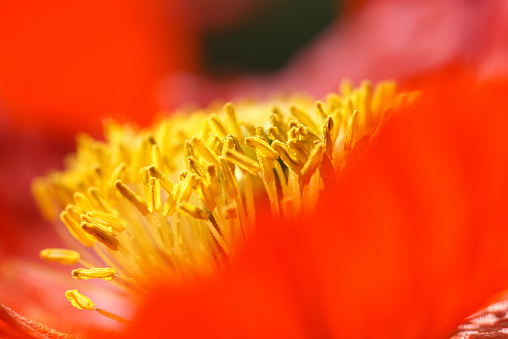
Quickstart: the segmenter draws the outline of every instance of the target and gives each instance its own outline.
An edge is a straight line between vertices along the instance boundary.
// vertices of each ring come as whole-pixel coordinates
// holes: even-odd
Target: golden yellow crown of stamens
[[[292,220],[312,211],[322,190],[333,186],[336,175],[347,162],[356,142],[365,136],[374,135],[379,124],[390,112],[411,100],[414,95],[398,94],[394,82],[381,82],[375,88],[367,81],[355,89],[345,80],[340,87],[340,93],[329,94],[324,102],[317,102],[301,96],[265,103],[225,104],[222,109],[171,115],[148,129],[140,130],[113,122],[106,123],[104,143],[81,135],[77,140],[77,152],[66,159],[67,170],[34,180],[33,193],[44,216],[53,220],[58,213],[68,232],[64,236],[70,247],[78,251],[48,249],[41,252],[42,259],[69,264],[81,263],[85,268],[73,269],[72,274],[75,279],[104,279],[129,289],[143,288],[149,279],[180,280],[197,274],[202,276],[220,269],[227,258],[244,246],[255,227],[256,195],[267,196],[274,220]],[[93,302],[73,289],[65,294],[73,305],[83,309],[95,309]]]

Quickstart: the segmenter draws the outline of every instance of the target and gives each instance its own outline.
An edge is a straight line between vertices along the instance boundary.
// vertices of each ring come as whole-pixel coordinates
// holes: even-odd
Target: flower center
[[[113,122],[106,123],[104,143],[81,135],[77,140],[77,152],[66,159],[67,169],[35,180],[33,184],[34,195],[44,216],[53,220],[58,213],[68,232],[61,232],[71,249],[46,249],[40,252],[43,259],[68,264],[80,264],[85,267],[72,270],[74,279],[104,279],[128,290],[143,290],[153,278],[178,282],[193,276],[206,276],[221,269],[229,258],[244,247],[255,228],[259,196],[268,198],[273,219],[288,221],[303,216],[314,209],[321,191],[333,187],[336,174],[347,164],[356,147],[363,148],[389,114],[413,99],[413,94],[398,94],[394,82],[380,82],[373,91],[371,82],[363,82],[356,90],[345,80],[339,94],[329,94],[324,102],[316,102],[301,96],[261,104],[255,103],[226,104],[219,110],[210,109],[186,114],[177,113],[162,120],[149,129],[139,130]],[[65,293],[72,305],[81,309],[92,309],[117,320],[122,319],[97,308],[92,301],[75,290]]]

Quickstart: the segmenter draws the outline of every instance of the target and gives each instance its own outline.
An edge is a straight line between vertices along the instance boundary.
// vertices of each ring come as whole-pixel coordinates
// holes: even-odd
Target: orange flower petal
[[[23,3],[0,2],[0,47],[3,52],[0,56],[0,97],[11,116],[23,129],[34,128],[44,131],[55,132],[59,135],[73,136],[77,131],[98,132],[101,126],[101,118],[113,116],[126,117],[141,123],[147,123],[149,118],[145,113],[157,111],[156,90],[158,81],[169,71],[177,69],[194,69],[197,63],[196,42],[190,19],[177,1],[161,1],[157,0],[141,1],[71,1],[53,0],[42,2],[30,0]]]
[[[44,325],[34,321],[28,319],[18,314],[8,307],[0,303],[0,320],[2,320],[23,334],[32,337],[43,339],[70,339],[75,337],[70,335],[61,333],[54,330]],[[0,330],[0,334],[2,333]]]

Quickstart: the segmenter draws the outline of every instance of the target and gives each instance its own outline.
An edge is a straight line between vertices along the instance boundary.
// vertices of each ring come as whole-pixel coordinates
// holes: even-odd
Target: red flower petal
[[[33,127],[63,135],[73,136],[76,131],[100,131],[101,123],[100,118],[118,114],[142,123],[149,122],[146,112],[156,112],[156,84],[166,72],[176,69],[194,69],[196,65],[196,39],[189,19],[178,2],[153,0],[145,1],[73,1],[51,0],[42,2],[30,0],[22,3],[12,2],[0,2],[0,74],[0,95],[3,102],[21,127]]]
[[[28,337],[34,338],[45,339],[70,339],[75,338],[67,334],[60,333],[44,325],[34,321],[28,319],[18,314],[11,309],[0,303],[0,320],[4,321],[11,326],[16,329],[23,334]],[[16,336],[13,332],[8,335],[12,338]],[[0,328],[0,334],[2,334],[1,326]]]

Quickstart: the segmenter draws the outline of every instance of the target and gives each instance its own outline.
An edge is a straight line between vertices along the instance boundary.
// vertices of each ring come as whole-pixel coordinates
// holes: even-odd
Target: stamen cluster
[[[69,264],[79,263],[85,267],[71,271],[75,279],[105,279],[127,289],[142,289],[147,284],[146,277],[178,281],[197,275],[206,275],[221,269],[227,259],[244,246],[255,229],[257,200],[268,197],[273,219],[289,221],[313,210],[322,191],[333,187],[336,175],[347,163],[356,146],[364,147],[390,113],[412,100],[412,94],[398,94],[394,82],[380,82],[374,90],[369,81],[354,89],[348,81],[341,83],[340,94],[330,94],[324,102],[316,102],[302,96],[265,103],[225,104],[221,110],[210,109],[189,114],[176,113],[162,120],[151,128],[140,130],[113,122],[105,124],[105,141],[98,141],[84,135],[77,138],[77,152],[66,159],[66,171],[52,173],[33,182],[33,191],[43,215],[53,220],[58,213],[66,230],[59,226],[62,235],[72,249],[46,249],[41,252],[42,259]],[[74,306],[85,309],[95,309],[92,301],[72,289],[66,294]]]

